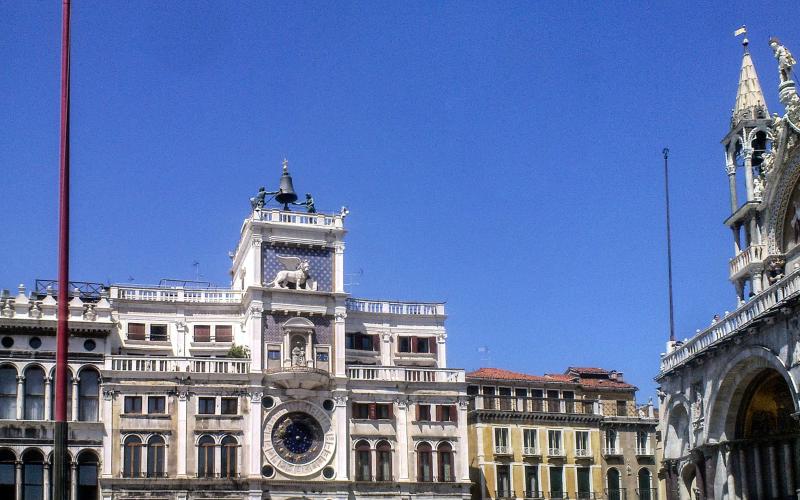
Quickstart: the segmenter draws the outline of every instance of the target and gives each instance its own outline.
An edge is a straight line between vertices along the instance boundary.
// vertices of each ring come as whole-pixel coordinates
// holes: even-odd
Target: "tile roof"
[[[596,389],[610,389],[639,390],[635,386],[622,381],[609,378],[598,378],[597,375],[611,375],[608,370],[597,368],[578,368],[570,367],[566,373],[560,374],[531,375],[498,368],[481,368],[466,374],[467,379],[501,380],[525,382],[558,383],[570,383]],[[582,375],[588,375],[585,379]]]
[[[591,367],[569,367],[566,372],[575,372],[581,374],[608,374],[609,371],[601,368]]]

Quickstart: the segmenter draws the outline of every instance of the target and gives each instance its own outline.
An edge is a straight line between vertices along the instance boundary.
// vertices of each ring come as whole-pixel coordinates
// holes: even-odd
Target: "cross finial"
[[[289,171],[288,170],[288,161],[285,157],[282,162],[283,170],[285,172]]]

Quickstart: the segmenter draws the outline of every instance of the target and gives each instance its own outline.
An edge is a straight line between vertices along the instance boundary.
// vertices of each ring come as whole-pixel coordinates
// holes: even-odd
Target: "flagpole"
[[[67,412],[67,370],[69,333],[68,329],[69,275],[69,206],[70,184],[69,179],[70,83],[70,0],[62,0],[61,86],[60,127],[60,158],[58,267],[57,320],[55,386],[54,448],[53,457],[53,500],[68,500],[70,493],[68,489],[68,460],[67,447],[68,435]],[[79,410],[73,407],[73,412]]]
[[[675,339],[674,319],[673,294],[672,262],[671,241],[669,188],[668,165],[669,149],[665,148],[662,150],[664,162],[665,196],[666,214],[667,259],[668,261],[668,285],[669,307],[669,324],[670,334],[669,341],[674,343]]]

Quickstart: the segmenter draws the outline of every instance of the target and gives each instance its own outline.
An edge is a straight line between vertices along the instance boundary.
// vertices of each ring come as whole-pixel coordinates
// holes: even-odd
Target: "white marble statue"
[[[793,66],[797,63],[790,51],[786,47],[782,45],[778,39],[773,37],[770,40],[769,44],[773,51],[775,57],[778,61],[779,65],[780,82],[783,83],[792,79],[791,75]]]
[[[310,266],[308,260],[303,260],[298,257],[288,256],[276,256],[277,260],[286,268],[278,272],[274,280],[266,285],[286,289],[289,283],[293,283],[296,289],[307,289],[306,284],[308,279]]]
[[[306,367],[305,351],[304,347],[303,347],[298,344],[292,350],[292,366],[302,367]]]

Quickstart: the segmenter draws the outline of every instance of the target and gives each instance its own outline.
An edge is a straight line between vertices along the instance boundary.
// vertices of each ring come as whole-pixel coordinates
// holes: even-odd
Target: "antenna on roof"
[[[668,163],[669,153],[669,149],[665,147],[662,151],[664,160],[665,197],[666,213],[666,226],[667,248],[668,272],[668,286],[669,308],[669,323],[670,333],[669,342],[675,342],[674,321],[673,292],[672,279],[672,266],[671,243],[670,211],[669,192]]]

